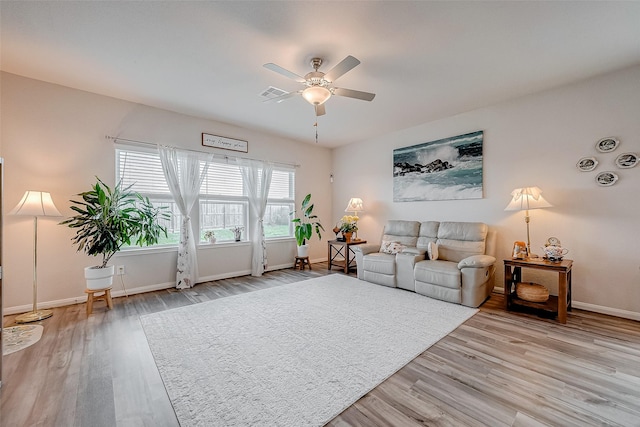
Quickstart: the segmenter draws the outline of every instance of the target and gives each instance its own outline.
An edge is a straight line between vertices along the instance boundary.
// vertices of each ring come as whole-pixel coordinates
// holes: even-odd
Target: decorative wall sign
[[[618,175],[616,173],[608,171],[607,171],[599,173],[596,177],[596,181],[598,185],[603,186],[611,186],[615,184],[618,179]]]
[[[633,153],[622,153],[615,159],[615,163],[618,168],[623,168],[623,169],[635,167],[638,163],[639,159],[637,154]]]
[[[607,137],[602,139],[597,142],[596,147],[597,150],[604,153],[611,152],[615,150],[619,144],[619,141],[616,139],[611,137]]]
[[[247,141],[230,138],[210,134],[202,133],[202,145],[204,146],[248,153],[248,143]]]
[[[393,150],[393,198],[395,202],[411,201],[464,199],[475,199],[483,197],[483,131],[475,132]]]
[[[598,162],[595,157],[582,157],[575,166],[581,171],[586,172],[592,171],[597,167],[598,163]]]

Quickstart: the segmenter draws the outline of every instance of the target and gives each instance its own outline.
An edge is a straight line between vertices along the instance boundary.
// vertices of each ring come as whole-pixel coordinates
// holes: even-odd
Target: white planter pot
[[[307,257],[308,255],[309,247],[308,243],[297,247],[297,252],[299,257]]]
[[[111,287],[113,282],[113,278],[115,271],[115,267],[116,266],[112,265],[105,268],[99,268],[95,266],[85,268],[85,276],[87,289],[94,290],[103,289]]]

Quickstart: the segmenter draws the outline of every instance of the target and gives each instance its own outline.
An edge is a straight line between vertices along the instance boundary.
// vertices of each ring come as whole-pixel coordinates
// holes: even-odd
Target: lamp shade
[[[526,187],[524,188],[518,188],[513,190],[511,194],[512,195],[512,199],[504,210],[509,211],[526,210],[552,207],[552,205],[543,198],[541,194],[542,191],[537,187]]]
[[[363,203],[362,199],[358,198],[351,198],[345,210],[345,212],[356,212],[363,211]]]
[[[320,86],[310,86],[303,90],[302,95],[307,101],[313,105],[321,105],[331,97],[331,92],[327,88]]]
[[[63,215],[59,212],[54,203],[49,192],[31,191],[26,191],[20,202],[9,213],[9,215],[40,216],[59,217]]]

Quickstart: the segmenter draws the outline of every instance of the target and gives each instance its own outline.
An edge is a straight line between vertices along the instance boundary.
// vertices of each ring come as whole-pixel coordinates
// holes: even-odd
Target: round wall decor
[[[609,152],[611,152],[615,150],[619,144],[618,140],[612,137],[608,137],[602,139],[597,142],[596,147],[597,150],[604,153]]]
[[[639,160],[637,154],[633,153],[622,153],[615,159],[615,163],[618,168],[632,168],[637,165]]]
[[[596,179],[597,184],[601,186],[611,186],[615,184],[618,179],[618,175],[615,173],[610,171],[606,171],[598,174],[595,179]]]
[[[575,166],[581,171],[586,172],[592,171],[597,167],[598,163],[598,162],[595,157],[582,157]]]

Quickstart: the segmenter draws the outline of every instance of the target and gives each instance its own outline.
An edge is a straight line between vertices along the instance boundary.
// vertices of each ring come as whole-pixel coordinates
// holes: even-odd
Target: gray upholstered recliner
[[[385,227],[381,245],[360,245],[355,247],[358,274],[358,278],[378,284],[406,289],[431,297],[476,308],[489,296],[493,289],[493,278],[495,270],[495,258],[485,254],[488,229],[487,224],[463,222],[439,222],[389,221]],[[390,241],[401,243],[403,249],[397,254],[379,252],[381,247],[387,247]],[[438,259],[430,259],[426,253],[430,242],[437,245]]]
[[[354,251],[356,255],[357,271],[358,278],[363,280],[382,285],[393,287],[397,287],[397,278],[398,272],[396,266],[396,254],[391,254],[380,251],[382,245],[359,245],[354,247]],[[420,226],[420,222],[412,221],[391,220],[387,222],[383,231],[382,242],[397,242],[408,248],[415,248],[418,241]],[[414,277],[411,271],[411,276],[404,279],[412,282]]]

